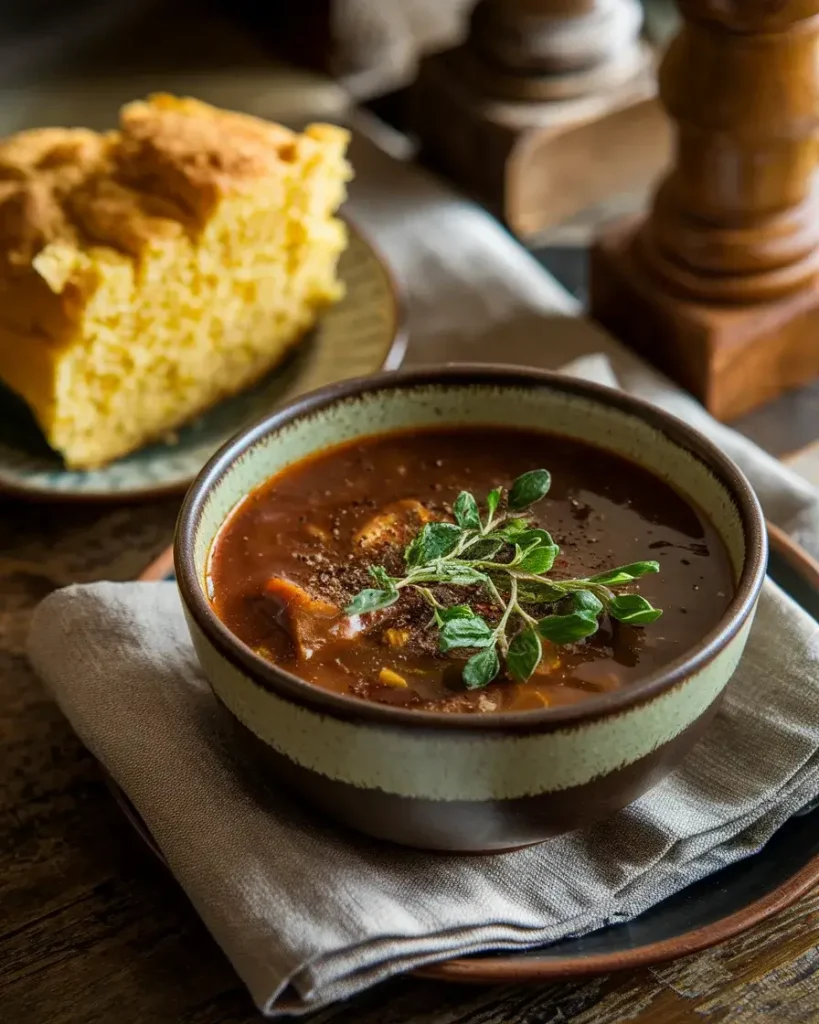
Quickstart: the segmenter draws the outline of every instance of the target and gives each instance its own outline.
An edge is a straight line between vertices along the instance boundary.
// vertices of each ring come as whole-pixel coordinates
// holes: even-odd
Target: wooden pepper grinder
[[[474,9],[468,38],[461,47],[423,59],[410,96],[410,121],[429,159],[501,215],[517,234],[528,237],[613,193],[649,183],[668,160],[669,134],[666,120],[654,101],[656,86],[652,51],[641,39],[642,9],[638,0],[480,0]],[[605,168],[594,165],[592,153],[607,150]],[[615,145],[625,137],[632,141],[628,146]]]
[[[668,50],[660,71],[660,98],[677,127],[675,164],[657,191],[651,211],[642,223],[616,225],[601,237],[591,254],[591,310],[597,319],[700,398],[719,419],[732,418],[819,374],[819,206],[814,184],[819,126],[819,0],[678,0],[685,25]]]

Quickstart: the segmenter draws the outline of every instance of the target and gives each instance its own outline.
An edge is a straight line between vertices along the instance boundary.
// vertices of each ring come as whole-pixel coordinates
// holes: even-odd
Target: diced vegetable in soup
[[[733,586],[727,555],[713,527],[697,509],[648,471],[615,455],[560,436],[493,428],[465,428],[381,435],[330,449],[283,471],[245,499],[231,516],[214,543],[209,570],[214,609],[223,622],[257,654],[316,686],[372,702],[439,712],[506,712],[571,704],[630,684],[690,650],[717,624],[732,598]]]

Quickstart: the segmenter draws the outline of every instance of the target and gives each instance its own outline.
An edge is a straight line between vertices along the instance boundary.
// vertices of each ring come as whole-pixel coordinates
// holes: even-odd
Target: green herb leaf
[[[608,586],[615,586],[631,582],[648,574],[660,572],[660,567],[658,561],[641,561],[628,564],[588,578],[589,582],[599,583]]]
[[[471,561],[480,560],[488,561],[492,559],[503,546],[504,542],[501,540],[486,539],[469,546],[464,553],[464,557]]]
[[[501,500],[502,492],[502,487],[496,487],[487,494],[486,503],[489,515],[492,516],[496,512]]]
[[[399,597],[399,591],[394,588],[389,590],[375,589],[365,589],[358,593],[344,610],[345,614],[350,616],[368,613],[388,607],[396,602]]]
[[[559,551],[557,546],[554,545],[550,547],[544,546],[537,546],[528,551],[520,563],[520,568],[525,571],[536,575],[540,575],[549,571],[552,567]]]
[[[468,618],[455,618],[445,622],[440,631],[439,648],[442,653],[446,653],[456,648],[481,647],[487,647],[490,643],[494,644],[494,638],[492,630],[481,617],[476,615]]]
[[[463,529],[481,530],[481,523],[476,500],[470,492],[462,491],[458,496],[453,507],[453,511],[458,525]]]
[[[555,644],[567,644],[576,642],[596,632],[598,628],[598,622],[596,616],[586,611],[579,611],[568,614],[562,615],[550,615],[538,621],[536,629],[541,637]]]
[[[495,644],[473,655],[463,668],[462,675],[463,682],[468,689],[475,689],[484,687],[496,677],[500,670],[500,665]]]
[[[405,560],[407,564],[411,568],[427,564],[445,556],[453,551],[461,537],[461,528],[455,524],[439,522],[431,522],[425,524],[420,532],[407,547],[405,551]]]
[[[422,554],[421,533],[419,532],[406,547],[404,553],[404,558],[407,568],[411,570],[419,565]]]
[[[528,529],[515,539],[524,549],[534,544],[547,547],[557,547],[550,533],[542,529]]]
[[[465,619],[474,618],[477,614],[467,605],[455,605],[446,607],[439,607],[434,609],[434,616],[437,623],[440,626],[449,621],[456,619]]]
[[[600,615],[604,607],[601,601],[589,590],[579,590],[572,593],[569,599],[574,610],[588,613],[596,617]]]
[[[529,530],[528,524],[525,518],[513,518],[508,521],[501,527],[490,534],[491,538],[499,538],[507,542],[516,542],[518,538]]]
[[[510,491],[508,500],[509,508],[515,510],[522,510],[541,500],[548,493],[551,482],[551,475],[546,469],[538,469],[524,473],[515,480]]]
[[[609,602],[608,609],[610,615],[618,621],[632,625],[645,625],[656,621],[662,614],[662,610],[654,608],[648,600],[637,594],[625,594],[616,596]]]
[[[520,681],[525,681],[532,675],[542,658],[542,646],[540,638],[534,629],[524,629],[513,638],[506,655],[506,663],[511,676]]]

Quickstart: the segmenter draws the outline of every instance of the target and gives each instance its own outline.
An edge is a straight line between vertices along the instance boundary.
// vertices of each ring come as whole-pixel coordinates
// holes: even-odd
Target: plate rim
[[[577,957],[539,959],[529,952],[525,959],[517,952],[506,951],[490,956],[480,954],[454,958],[416,968],[408,973],[421,978],[467,984],[539,983],[598,975],[656,965],[699,952],[736,936],[792,905],[819,882],[819,853],[769,892],[738,910],[718,920],[672,937],[643,945],[630,950]],[[770,548],[819,592],[819,562],[781,528],[766,519]],[[124,792],[103,768],[106,783],[127,819],[150,849],[163,863],[167,863],[146,826]],[[150,562],[136,579],[143,582],[156,582],[166,579],[174,570],[173,549],[170,545]]]
[[[135,490],[109,491],[60,491],[37,485],[19,485],[0,477],[0,495],[38,504],[50,503],[68,505],[96,503],[103,504],[140,504],[167,497],[183,495],[195,478],[195,474],[188,480]],[[391,300],[393,329],[388,349],[377,371],[393,371],[400,368],[406,355],[409,339],[407,302],[390,262],[385,258],[382,250],[373,240],[369,232],[363,228],[343,209],[338,216],[352,233],[369,248],[385,277],[387,289]]]

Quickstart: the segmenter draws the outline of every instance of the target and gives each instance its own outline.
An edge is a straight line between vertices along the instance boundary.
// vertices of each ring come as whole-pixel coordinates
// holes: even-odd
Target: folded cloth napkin
[[[187,894],[266,1014],[305,1012],[349,996],[393,974],[448,957],[493,949],[522,949],[629,919],[692,882],[759,849],[782,823],[819,794],[819,626],[772,582],[766,582],[747,650],[713,726],[687,761],[658,787],[606,823],[514,853],[481,857],[425,855],[354,837],[300,809],[285,793],[259,791],[219,733],[215,702],[197,666],[174,584],[98,584],[72,587],[48,597],[35,614],[29,645],[30,657],[81,739],[130,797]],[[747,467],[765,470],[766,501],[788,508],[806,496],[784,469],[747,447]],[[571,371],[615,384],[607,359],[599,357],[576,364]],[[722,438],[730,435],[701,414],[698,425]],[[659,404],[676,404],[676,395],[653,394]]]

